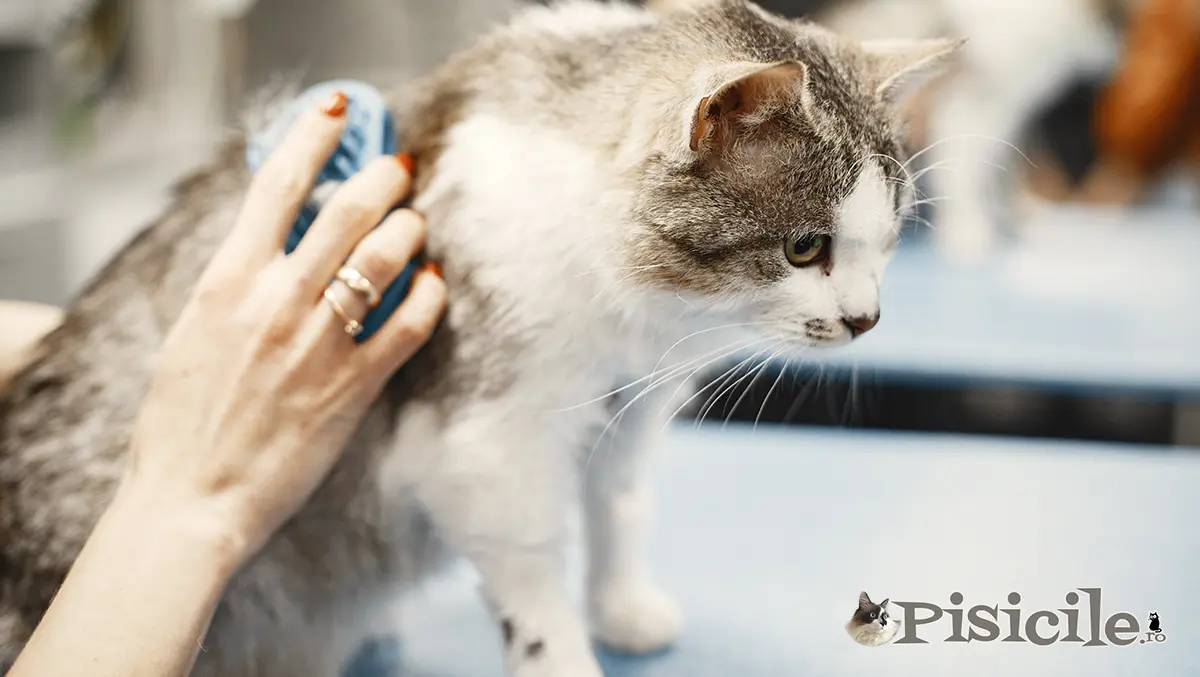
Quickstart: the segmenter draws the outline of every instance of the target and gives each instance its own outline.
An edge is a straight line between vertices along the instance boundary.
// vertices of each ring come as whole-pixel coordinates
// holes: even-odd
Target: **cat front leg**
[[[474,413],[446,430],[435,461],[424,471],[417,487],[418,497],[445,542],[473,563],[482,578],[481,589],[495,619],[509,674],[518,677],[601,677],[584,620],[569,597],[566,572],[565,553],[568,509],[576,496],[577,468],[573,457],[553,435],[553,422],[523,421],[509,409],[494,415]]]
[[[610,424],[589,452],[584,468],[584,502],[588,544],[587,590],[589,615],[594,633],[607,648],[624,653],[643,654],[662,650],[674,642],[681,630],[681,614],[676,603],[653,582],[649,570],[645,548],[653,501],[652,490],[644,467],[647,455],[658,444],[666,419],[690,389],[676,387],[673,382],[646,393],[633,388],[616,395],[609,403]]]

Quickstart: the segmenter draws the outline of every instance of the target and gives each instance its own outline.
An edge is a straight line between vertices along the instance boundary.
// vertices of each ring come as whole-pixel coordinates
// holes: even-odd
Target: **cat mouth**
[[[804,335],[807,343],[815,347],[836,346],[850,343],[850,335],[830,332],[814,333],[811,332]]]
[[[815,345],[836,345],[848,342],[852,336],[839,325],[819,319],[811,319],[806,321],[804,335],[807,340]]]
[[[846,344],[851,341],[853,335],[841,325],[815,318],[809,318],[798,324],[791,320],[784,320],[768,316],[768,323],[775,325],[763,332],[770,338],[783,341],[801,348],[821,348]]]

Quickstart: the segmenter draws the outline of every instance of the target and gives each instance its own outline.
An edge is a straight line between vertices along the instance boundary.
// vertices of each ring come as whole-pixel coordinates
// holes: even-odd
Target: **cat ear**
[[[886,598],[878,605],[882,608],[886,608],[890,600],[890,598]]]
[[[909,96],[942,73],[948,68],[948,57],[955,53],[966,43],[966,39],[934,39],[930,40],[874,40],[861,43],[867,55],[869,76],[875,86],[876,95],[890,103],[901,103]]]
[[[868,609],[873,606],[873,604],[870,599],[866,591],[861,591],[859,598],[859,607],[862,609]]]
[[[777,106],[790,104],[802,96],[808,75],[804,65],[793,60],[769,65],[748,64],[743,71],[721,85],[699,101],[692,118],[690,140],[690,150],[699,151],[703,148],[721,149],[729,146],[739,133],[763,121]]]

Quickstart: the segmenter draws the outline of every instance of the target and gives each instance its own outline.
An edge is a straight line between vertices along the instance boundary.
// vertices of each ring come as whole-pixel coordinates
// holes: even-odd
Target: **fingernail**
[[[428,272],[432,273],[440,278],[444,279],[441,268],[436,262],[431,261],[427,261],[422,267],[422,271]]]
[[[340,118],[345,115],[348,102],[348,97],[343,93],[339,91],[334,93],[324,107],[323,112],[327,115],[334,118]]]
[[[405,169],[407,173],[411,176],[414,174],[415,166],[415,161],[411,153],[403,152],[395,155],[397,160]]]

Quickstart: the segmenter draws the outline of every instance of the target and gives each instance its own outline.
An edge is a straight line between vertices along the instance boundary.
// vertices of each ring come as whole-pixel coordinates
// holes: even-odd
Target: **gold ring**
[[[343,330],[346,334],[352,337],[357,337],[364,329],[362,323],[350,317],[342,305],[336,298],[331,288],[327,287],[322,295],[324,299],[335,313],[345,324]]]
[[[348,266],[344,266],[336,272],[336,278],[352,290],[364,295],[367,304],[370,308],[374,308],[379,304],[381,297],[379,293],[371,282],[357,270]]]

